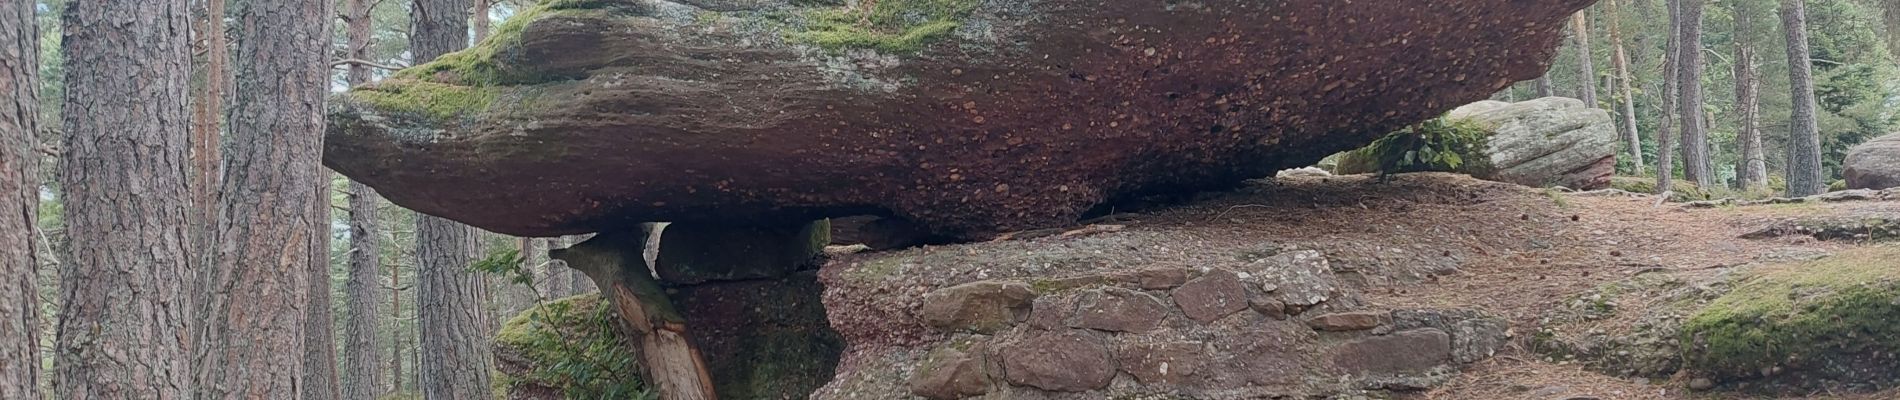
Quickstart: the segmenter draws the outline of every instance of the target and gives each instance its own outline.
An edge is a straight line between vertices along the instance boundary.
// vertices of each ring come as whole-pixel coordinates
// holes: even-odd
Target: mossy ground
[[[533,385],[561,391],[567,398],[651,399],[655,396],[638,380],[634,358],[615,324],[617,320],[610,306],[598,295],[590,294],[552,301],[519,314],[505,323],[495,337],[496,348],[514,358],[525,361],[527,372],[519,375],[501,375],[496,380],[496,390],[503,393],[517,386]]]
[[[505,49],[520,45],[523,33],[528,25],[539,20],[562,16],[602,15],[615,3],[601,0],[549,0],[522,11],[496,26],[488,38],[467,49],[444,55],[435,60],[397,72],[391,78],[439,82],[470,86],[525,84],[544,82],[554,78],[531,72],[508,68],[499,58]]]
[[[857,7],[839,8],[817,8],[803,12],[808,21],[804,30],[787,33],[787,40],[814,45],[833,51],[858,48],[865,48],[897,53],[909,53],[918,51],[931,42],[945,37],[961,25],[979,6],[978,0],[861,0]]]
[[[1900,352],[1900,246],[1876,246],[1845,251],[1824,259],[1754,271],[1740,282],[1736,289],[1708,305],[1685,322],[1682,338],[1687,367],[1723,378],[1759,377],[1763,371],[1786,367],[1801,368],[1803,360],[1837,360]]]

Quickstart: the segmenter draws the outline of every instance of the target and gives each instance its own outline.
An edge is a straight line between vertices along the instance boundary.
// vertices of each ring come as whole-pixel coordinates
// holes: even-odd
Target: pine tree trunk
[[[190,55],[187,33],[189,14],[185,0],[75,0],[65,5],[63,52],[67,76],[63,118],[65,153],[60,169],[68,237],[72,237],[61,273],[61,313],[57,330],[55,399],[183,399],[193,393],[191,340],[195,314],[191,306],[195,274],[190,235],[193,221],[188,108]]]
[[[328,88],[331,0],[301,0],[268,3],[238,2],[234,98],[229,113],[231,144],[225,161],[228,167],[221,188],[220,227],[212,239],[218,248],[206,270],[214,292],[204,315],[208,326],[202,346],[208,350],[197,399],[253,398],[295,398],[322,383],[306,381],[306,314],[310,296],[314,241],[313,227],[326,222],[315,210],[328,204],[317,196],[320,178],[323,104]]]
[[[1598,107],[1597,96],[1596,76],[1594,68],[1593,57],[1590,41],[1590,31],[1588,21],[1588,13],[1587,9],[1572,15],[1572,27],[1574,43],[1576,48],[1579,70],[1579,99],[1583,100],[1586,106],[1593,108]]]
[[[375,399],[387,392],[377,347],[381,343],[383,326],[381,308],[377,296],[381,290],[379,273],[381,248],[378,209],[379,198],[372,188],[351,180],[348,189],[351,231],[348,258],[348,275],[345,291],[347,306],[350,312],[345,331],[341,394],[343,399]],[[359,60],[369,60],[368,49],[372,36],[371,4],[369,0],[348,0],[345,9],[347,58]],[[368,83],[372,80],[370,68],[360,64],[349,64],[346,82],[353,87]],[[395,324],[393,317],[388,323]]]
[[[1681,38],[1681,0],[1666,0],[1669,10],[1670,30],[1667,41],[1664,67],[1663,120],[1657,134],[1656,190],[1659,194],[1673,190],[1674,165],[1674,135],[1673,128],[1678,119],[1679,105],[1679,82]]]
[[[486,315],[487,283],[484,277],[468,270],[478,235],[472,227],[434,216],[418,215],[416,228],[418,267],[417,298],[419,351],[418,380],[423,396],[428,399],[462,399],[488,396],[492,360],[487,336],[490,316]],[[469,8],[465,0],[413,0],[411,11],[410,49],[416,60],[426,61],[466,47],[468,39]]]
[[[1755,50],[1748,34],[1754,12],[1743,2],[1736,2],[1735,7],[1735,25],[1734,34],[1735,58],[1733,62],[1737,97],[1736,106],[1740,114],[1738,124],[1738,140],[1741,145],[1741,166],[1738,176],[1742,189],[1755,190],[1766,184],[1767,178],[1759,122],[1759,74],[1755,66]]]
[[[37,145],[39,98],[37,73],[39,68],[37,24],[34,1],[0,1],[0,55],[0,399],[40,399],[40,309],[37,273],[39,248],[35,239],[39,192],[39,155],[32,149]]]
[[[332,172],[325,168],[318,167],[318,185],[314,188],[317,201],[311,203],[313,217],[310,226],[308,277],[309,294],[305,308],[304,335],[305,340],[303,400],[338,400],[338,377],[332,289],[330,271],[330,243]]]
[[[1787,180],[1789,196],[1807,196],[1824,192],[1825,184],[1822,179],[1822,173],[1820,141],[1815,113],[1816,108],[1805,12],[1805,0],[1782,0],[1780,11],[1789,63],[1792,110],[1790,119],[1791,131],[1788,143],[1788,154]]]
[[[484,276],[468,270],[477,236],[472,229],[452,221],[422,214],[417,222],[418,264],[417,301],[420,347],[419,381],[424,399],[470,399],[488,396],[492,359],[488,345],[489,322],[482,301],[486,296],[487,281]]]
[[[491,31],[491,21],[489,13],[492,7],[492,0],[474,0],[474,4],[471,8],[472,22],[471,20],[474,37],[474,42],[479,43],[486,39],[489,35]]]
[[[404,354],[403,350],[406,345],[404,338],[409,337],[402,330],[401,318],[402,300],[402,291],[395,289],[390,290],[391,304],[388,320],[388,331],[390,335],[391,354],[390,363],[390,390],[396,392],[405,391]],[[400,269],[398,265],[390,265],[389,270],[390,276],[389,283],[392,288],[401,288]]]
[[[229,50],[225,30],[226,0],[202,0],[206,13],[196,26],[199,39],[204,46],[205,62],[203,68],[204,82],[194,101],[191,138],[192,146],[194,218],[193,242],[196,248],[208,248],[208,241],[217,227],[219,199],[222,131],[221,124],[228,76],[227,61]]]
[[[359,183],[351,182],[349,192],[351,239],[349,250],[349,272],[345,290],[350,314],[345,327],[344,361],[342,395],[343,399],[374,399],[386,393],[378,348],[382,338],[383,321],[386,317],[382,314],[377,295],[383,290],[380,286],[380,241],[377,217],[377,198],[373,190]],[[353,0],[352,3],[367,3],[363,0]]]
[[[1541,98],[1555,96],[1555,91],[1553,83],[1547,72],[1546,74],[1538,77],[1535,81],[1535,90],[1538,97]]]
[[[1682,22],[1679,43],[1679,114],[1681,127],[1681,141],[1679,145],[1682,151],[1685,178],[1700,187],[1708,188],[1713,186],[1713,171],[1709,154],[1709,143],[1703,115],[1704,99],[1702,80],[1704,68],[1701,41],[1705,0],[1681,0],[1680,18]]]
[[[1635,174],[1642,174],[1645,169],[1645,163],[1641,145],[1641,138],[1636,119],[1633,79],[1630,69],[1629,60],[1620,27],[1620,11],[1617,0],[1609,0],[1609,15],[1611,40],[1614,46],[1613,65],[1615,75],[1616,95],[1620,99],[1618,124],[1626,149],[1625,157],[1630,161]]]

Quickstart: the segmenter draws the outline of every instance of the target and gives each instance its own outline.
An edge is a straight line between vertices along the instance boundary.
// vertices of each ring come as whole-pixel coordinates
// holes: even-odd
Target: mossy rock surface
[[[1798,387],[1828,381],[1865,384],[1889,384],[1900,380],[1895,354],[1900,352],[1900,246],[1883,245],[1849,250],[1821,260],[1758,269],[1738,281],[1736,288],[1693,315],[1684,324],[1682,336],[1685,366],[1695,373],[1727,381],[1769,379]]]
[[[615,326],[617,318],[609,304],[598,294],[588,294],[547,302],[508,319],[496,336],[494,344],[500,370],[495,381],[497,397],[514,400],[537,399],[653,399],[657,397],[642,384],[637,375],[636,360],[620,331]]]

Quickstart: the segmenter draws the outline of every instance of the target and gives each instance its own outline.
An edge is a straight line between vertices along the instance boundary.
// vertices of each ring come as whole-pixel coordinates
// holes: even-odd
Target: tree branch
[[[359,65],[374,68],[389,70],[399,70],[405,68],[404,66],[392,65],[377,63],[372,61],[350,58],[352,59],[343,59],[334,61],[331,65],[332,69],[349,65]]]

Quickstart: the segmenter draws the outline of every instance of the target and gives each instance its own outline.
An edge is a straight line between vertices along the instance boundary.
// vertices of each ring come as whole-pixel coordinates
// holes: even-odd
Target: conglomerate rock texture
[[[1156,193],[1227,186],[1286,167],[1305,165],[1544,73],[1567,17],[1593,0],[1280,0],[1016,0],[743,0],[553,0],[524,11],[479,45],[344,95],[332,105],[325,163],[408,208],[512,235],[545,236],[611,230],[654,220],[761,226],[860,213],[904,217],[937,234],[976,239],[1005,231],[1067,223],[1104,202]]]

